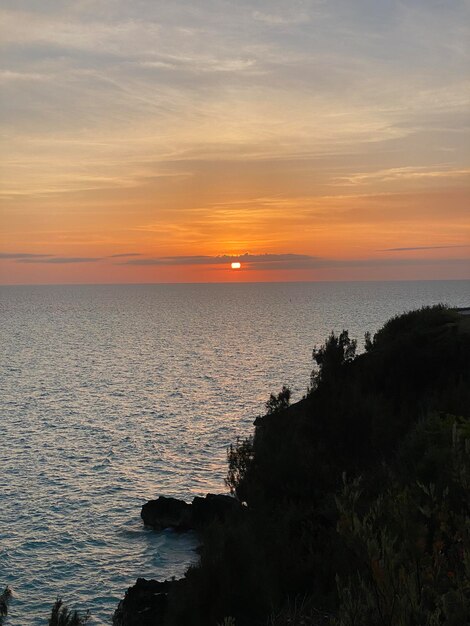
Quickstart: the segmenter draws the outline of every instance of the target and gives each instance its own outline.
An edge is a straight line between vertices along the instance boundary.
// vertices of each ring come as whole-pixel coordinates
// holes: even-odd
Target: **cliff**
[[[438,305],[398,316],[389,321],[373,338],[366,336],[366,352],[356,356],[356,344],[345,331],[338,336],[332,334],[321,348],[315,349],[310,393],[298,403],[288,407],[288,395],[270,396],[267,415],[256,420],[254,434],[230,447],[227,483],[238,500],[245,502],[244,515],[212,520],[201,528],[203,544],[199,566],[189,569],[183,581],[165,588],[164,609],[154,613],[149,623],[165,625],[210,626],[220,624],[253,625],[324,624],[343,626],[404,626],[408,624],[470,624],[470,337],[467,316]],[[127,618],[115,623],[130,626],[137,610],[145,609],[145,599]],[[127,596],[139,597],[132,587]]]

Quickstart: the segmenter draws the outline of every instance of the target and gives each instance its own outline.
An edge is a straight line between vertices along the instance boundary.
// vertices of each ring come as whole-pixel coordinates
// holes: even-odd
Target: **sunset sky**
[[[57,283],[421,279],[470,278],[470,2],[466,0],[72,0],[2,0],[1,117],[2,121],[0,283]],[[230,269],[235,260],[242,268]]]

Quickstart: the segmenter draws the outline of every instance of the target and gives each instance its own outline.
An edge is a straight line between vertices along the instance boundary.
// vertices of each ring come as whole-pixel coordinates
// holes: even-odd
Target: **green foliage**
[[[48,624],[51,626],[83,626],[89,621],[89,612],[82,616],[76,611],[71,611],[63,604],[62,600],[58,598],[54,604],[51,613]]]
[[[0,625],[3,624],[4,620],[8,613],[8,607],[12,594],[10,589],[7,585],[0,594]]]
[[[282,411],[288,408],[290,404],[291,390],[287,387],[283,385],[281,392],[276,396],[275,394],[271,394],[266,404],[266,411],[267,415],[271,415]]]
[[[448,475],[449,483],[438,488],[434,483],[422,484],[419,474],[410,475],[404,485],[400,479],[393,478],[387,488],[375,498],[366,502],[368,496],[360,489],[360,481],[345,482],[342,493],[337,499],[339,513],[338,530],[356,557],[358,565],[356,571],[345,579],[337,577],[339,601],[338,626],[408,626],[412,624],[423,626],[456,626],[470,622],[470,494],[468,487],[470,464],[470,441],[464,434],[470,423],[469,419],[460,427],[457,420],[453,420],[451,436],[448,419],[442,421],[441,440],[434,445],[450,451],[452,469]],[[434,429],[436,421],[431,417],[428,421]]]

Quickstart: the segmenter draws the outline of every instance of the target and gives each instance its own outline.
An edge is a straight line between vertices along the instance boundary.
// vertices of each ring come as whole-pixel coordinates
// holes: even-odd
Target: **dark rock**
[[[225,495],[208,494],[204,497],[194,497],[192,504],[173,498],[160,497],[156,500],[149,501],[142,507],[141,516],[145,524],[159,530],[170,528],[178,531],[197,530],[215,521],[224,522],[230,516],[234,515],[243,509],[242,505],[233,497]]]
[[[194,498],[192,504],[192,514],[191,516],[193,528],[197,529],[216,521],[224,522],[230,516],[232,516],[241,510],[241,505],[238,500],[230,496],[226,495],[207,494],[205,498],[199,497]]]
[[[176,580],[160,582],[155,580],[148,580],[139,578],[134,586],[128,588],[123,600],[121,600],[113,616],[113,626],[158,626],[162,624],[164,619],[168,604],[168,593],[172,587],[180,584],[185,581]]]
[[[176,530],[183,531],[187,530],[191,528],[191,506],[185,502],[177,499],[161,496],[156,500],[152,500],[143,505],[141,512],[141,516],[145,524],[151,526],[156,529],[161,530],[170,527]]]

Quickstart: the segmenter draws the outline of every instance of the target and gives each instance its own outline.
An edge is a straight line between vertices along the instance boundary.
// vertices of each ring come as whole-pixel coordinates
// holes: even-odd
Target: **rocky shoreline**
[[[162,582],[154,580],[147,580],[143,578],[138,578],[135,584],[127,589],[124,599],[120,601],[113,617],[113,626],[153,626],[157,625],[163,621],[168,605],[168,594],[171,588],[178,585],[184,585],[184,579],[178,580],[166,580]]]
[[[243,515],[244,507],[234,497],[222,494],[208,494],[204,497],[195,497],[191,503],[171,497],[161,496],[154,500],[150,500],[142,506],[141,517],[145,525],[159,531],[169,528],[177,532],[200,531],[212,523],[216,522],[223,523],[229,519]],[[134,586],[129,587],[123,599],[119,603],[113,617],[113,626],[155,626],[163,622],[168,604],[168,593],[176,587],[181,587],[185,585],[185,578],[160,581],[138,578]]]
[[[267,414],[255,421],[255,433],[229,447],[227,483],[236,497],[210,494],[189,503],[164,496],[144,504],[141,514],[144,523],[158,531],[169,527],[178,532],[195,531],[201,539],[199,564],[189,568],[180,580],[159,581],[140,579],[128,590],[115,613],[113,626],[282,626],[290,625],[325,626],[425,624],[470,624],[470,536],[468,532],[470,457],[470,329],[467,316],[438,304],[392,318],[372,337],[365,335],[365,352],[356,355],[356,343],[344,330],[338,337],[333,332],[322,347],[314,349],[310,391],[304,399],[290,406],[286,388],[267,402]]]
[[[221,494],[208,494],[204,497],[195,497],[191,503],[169,497],[161,496],[155,500],[151,500],[144,504],[141,511],[141,517],[145,525],[158,530],[169,528],[179,532],[191,530],[198,530],[215,521],[223,522],[228,518],[243,511],[243,507],[234,497]]]

